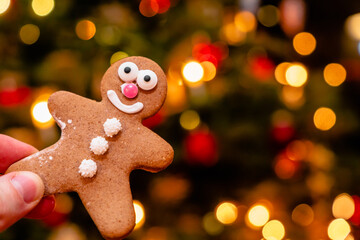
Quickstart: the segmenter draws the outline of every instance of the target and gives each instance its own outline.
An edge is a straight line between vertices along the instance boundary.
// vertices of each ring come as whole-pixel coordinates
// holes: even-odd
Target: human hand
[[[34,218],[41,218],[46,216],[51,213],[55,205],[55,201],[53,196],[47,196],[43,198],[44,190],[44,185],[40,177],[34,173],[25,171],[13,172],[3,175],[11,164],[38,151],[35,148],[29,145],[14,139],[5,135],[0,134],[0,232],[2,232],[23,217]]]

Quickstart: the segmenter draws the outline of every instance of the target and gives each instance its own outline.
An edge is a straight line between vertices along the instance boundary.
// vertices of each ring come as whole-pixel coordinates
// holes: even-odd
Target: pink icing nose
[[[125,84],[121,85],[121,89],[123,94],[128,98],[133,98],[137,96],[138,92],[138,88],[135,84],[131,83],[123,83]]]

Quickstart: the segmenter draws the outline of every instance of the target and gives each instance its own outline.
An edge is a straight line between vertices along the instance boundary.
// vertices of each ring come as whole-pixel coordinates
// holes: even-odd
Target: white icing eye
[[[149,70],[140,70],[138,74],[137,80],[136,80],[139,87],[144,90],[150,90],[154,88],[157,84],[158,81],[157,76],[153,71]]]
[[[118,69],[118,74],[121,79],[126,82],[129,82],[135,80],[137,76],[139,71],[137,65],[131,62],[125,62],[120,65]]]

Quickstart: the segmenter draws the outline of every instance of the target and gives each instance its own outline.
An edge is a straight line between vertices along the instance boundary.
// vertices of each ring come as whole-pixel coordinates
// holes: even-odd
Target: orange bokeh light
[[[170,1],[168,0],[141,0],[140,4],[139,5],[139,10],[142,15],[146,17],[152,17],[156,15],[156,14],[160,14],[164,13],[168,11],[171,5]]]
[[[307,145],[304,141],[299,140],[295,140],[288,144],[287,148],[286,149],[286,154],[288,158],[294,161],[299,161],[303,160],[308,156],[309,152]]]
[[[81,21],[77,23],[76,28],[75,30],[78,37],[83,40],[88,40],[94,37],[96,30],[95,24],[91,21],[87,20],[81,20]]]
[[[278,156],[275,163],[274,170],[277,176],[282,179],[289,179],[295,176],[300,166],[299,162],[291,160],[284,154],[280,154],[280,156]]]

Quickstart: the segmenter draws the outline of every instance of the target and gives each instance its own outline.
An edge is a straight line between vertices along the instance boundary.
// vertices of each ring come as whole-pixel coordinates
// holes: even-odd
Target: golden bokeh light
[[[233,203],[227,202],[222,202],[216,207],[215,212],[216,219],[220,222],[224,224],[231,224],[235,222],[237,218],[238,214],[238,212],[237,208]]]
[[[111,57],[110,60],[110,64],[112,64],[124,58],[128,57],[128,54],[122,51],[117,51],[119,52],[115,52]]]
[[[143,206],[140,201],[134,200],[133,199],[133,204],[136,218],[135,220],[135,224],[136,224],[134,229],[136,229],[141,228],[145,221],[145,211]]]
[[[72,211],[74,203],[73,204],[73,199],[66,193],[62,193],[60,194],[56,194],[55,197],[56,200],[55,211],[58,212],[65,214],[69,214]]]
[[[181,78],[180,74],[178,74],[178,77],[173,77],[169,72],[168,77],[168,79],[167,96],[165,104],[167,108],[167,111],[170,112],[174,113],[181,112],[185,107],[187,99],[186,90]]]
[[[296,206],[292,212],[292,220],[296,223],[301,226],[308,226],[313,222],[314,218],[314,212],[312,208],[309,205],[305,204],[301,204],[297,206]]]
[[[332,109],[324,107],[320,107],[322,108],[317,109],[314,115],[313,120],[316,128],[320,129],[318,130],[326,131],[330,129],[335,125],[336,121],[336,115]]]
[[[204,61],[200,63],[204,70],[204,74],[203,79],[205,81],[209,81],[215,78],[216,74],[216,67],[212,62],[208,61]]]
[[[309,55],[315,50],[316,46],[316,40],[314,36],[311,33],[307,32],[302,32],[295,35],[295,37],[293,39],[293,46],[296,52],[300,54],[301,55]]]
[[[252,13],[248,11],[241,11],[236,14],[234,19],[235,25],[240,31],[248,33],[246,32],[249,32],[254,31],[257,25],[256,19],[253,13]]]
[[[276,220],[271,220],[263,227],[262,231],[263,237],[267,240],[280,240],[284,238],[285,234],[285,229],[283,225],[280,221]]]
[[[224,229],[224,227],[215,217],[213,212],[209,212],[211,213],[207,213],[203,218],[202,224],[205,231],[210,235],[217,235],[221,233]]]
[[[190,82],[191,83],[196,83],[201,81],[204,75],[204,70],[202,66],[199,62],[193,61],[189,61],[191,62],[186,63],[183,68],[182,70],[182,74],[186,81]]]
[[[32,111],[32,115],[35,121],[39,123],[40,124],[46,125],[46,123],[50,122],[52,119],[52,117],[47,107],[47,102],[45,101],[40,101],[42,102],[37,102],[33,107]]]
[[[291,63],[287,62],[283,62],[279,64],[276,67],[274,72],[275,78],[279,83],[284,85],[288,85],[287,81],[286,80],[286,72],[287,68],[291,66]]]
[[[350,195],[346,193],[341,193],[343,194],[338,195],[335,199],[332,206],[332,211],[333,215],[335,218],[339,218],[348,219],[352,217],[355,211],[355,204],[353,199]]]
[[[327,83],[331,86],[338,86],[344,82],[346,78],[347,72],[346,74],[346,70],[341,64],[335,63],[329,63],[324,69],[323,75],[326,82]]]
[[[153,181],[152,180],[151,189],[151,197],[160,204],[165,203],[170,204],[174,204],[179,202],[187,196],[189,191],[190,185],[189,181],[185,178],[180,177],[176,176],[167,176],[163,177],[157,178]]]
[[[96,32],[96,28],[95,24],[91,21],[87,20],[82,20],[78,22],[76,26],[75,31],[78,37],[83,40],[88,40],[94,37],[94,36]]]
[[[287,86],[283,86],[281,93],[281,97],[286,106],[290,108],[295,109],[300,107],[304,104],[305,100],[304,95],[304,89],[301,87],[295,87]]]
[[[350,233],[344,240],[355,240],[354,236]]]
[[[199,126],[200,122],[200,118],[199,114],[195,111],[191,110],[186,110],[188,111],[184,111],[180,116],[180,118],[179,120],[182,127],[187,130],[192,130]]]
[[[351,229],[349,223],[345,220],[341,218],[339,218],[334,220],[329,224],[328,229],[328,235],[330,239],[335,240],[343,240],[348,236],[351,231]]]
[[[360,39],[360,27],[359,29],[360,21],[360,13],[358,13],[353,15],[352,15],[347,18],[345,23],[345,27],[347,32],[352,39],[359,41]]]
[[[256,204],[251,207],[247,213],[246,218],[247,216],[247,220],[246,222],[251,224],[251,225],[256,227],[260,227],[266,224],[268,221],[270,217],[270,213],[268,209],[264,206],[259,204]]]
[[[308,143],[304,141],[299,140],[295,140],[291,142],[290,142],[286,148],[286,155],[290,160],[297,161],[305,160],[309,153],[308,147]]]
[[[263,25],[267,27],[272,27],[276,25],[279,21],[280,17],[279,9],[276,6],[272,5],[267,5],[260,7],[257,13],[257,17],[259,22]]]
[[[315,173],[310,175],[306,180],[306,184],[310,191],[319,195],[325,195],[330,193],[334,184],[334,179],[328,174],[327,174],[323,172],[319,171]]]
[[[156,227],[151,227],[147,229],[146,229],[141,233],[142,237],[138,239],[145,240],[165,240],[172,239],[171,236],[171,234],[168,228],[155,226]],[[60,240],[62,239],[58,239],[56,240]]]
[[[291,112],[288,111],[284,109],[279,109],[274,112],[271,117],[271,121],[273,126],[286,123],[288,125],[292,125],[294,121],[294,117]]]
[[[54,124],[54,119],[53,119],[51,114],[50,113],[47,105],[47,101],[50,95],[49,94],[46,94],[39,96],[32,105],[31,108],[31,112],[32,120],[35,126],[39,128],[48,128]]]
[[[49,14],[53,9],[55,5],[55,4],[54,0],[32,0],[32,8],[36,15],[37,14],[39,16],[45,16]]]
[[[308,77],[308,74],[306,69],[303,65],[299,64],[293,64],[287,68],[285,76],[286,76],[286,82],[291,86],[295,87],[299,87],[303,86],[306,82]]]
[[[38,39],[40,35],[40,29],[35,25],[31,24],[27,24],[23,26],[22,26],[19,32],[19,35],[22,42],[28,45],[34,44]]]
[[[12,0],[0,0],[0,14],[1,14],[7,11],[10,5],[11,1]]]
[[[246,33],[242,31],[239,30],[235,24],[236,23],[229,23],[225,25],[224,25],[221,30],[222,36],[227,43],[231,45],[237,45],[243,42],[244,41],[246,37]]]

